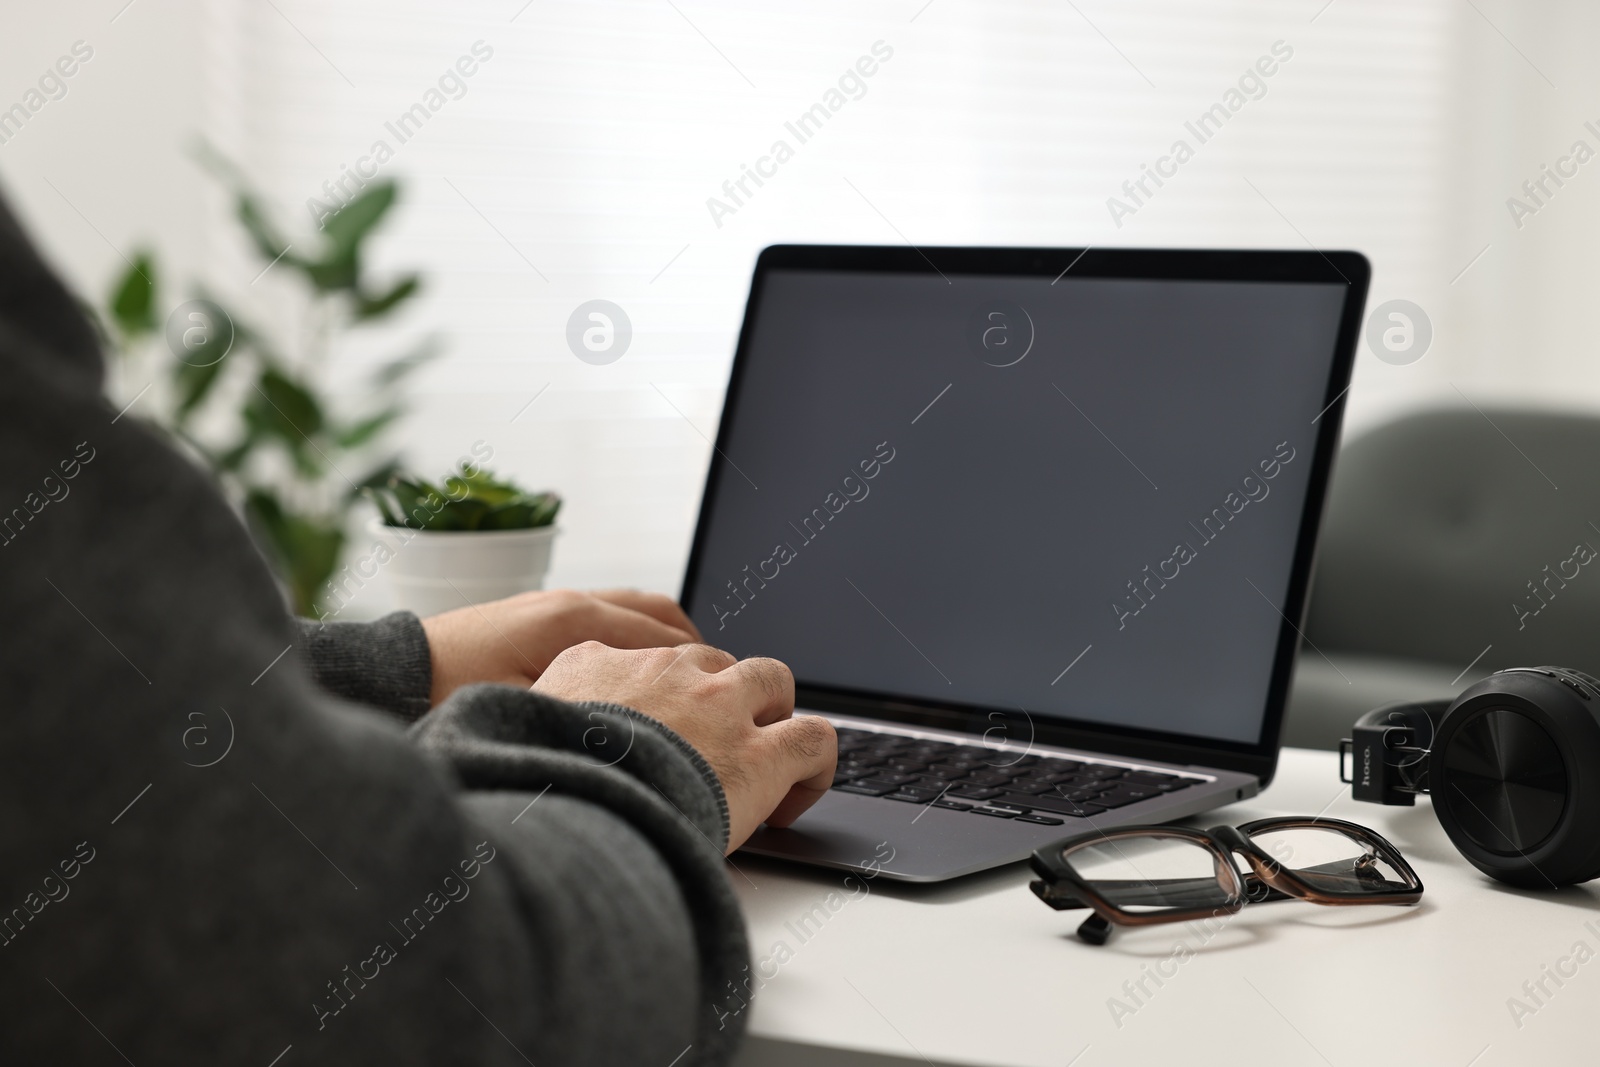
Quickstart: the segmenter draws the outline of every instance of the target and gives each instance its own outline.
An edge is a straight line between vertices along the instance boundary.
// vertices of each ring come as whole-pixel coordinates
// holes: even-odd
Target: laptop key
[[[856,781],[856,785],[875,788],[881,788],[887,791],[900,791],[901,787],[918,780],[913,775],[875,775],[871,777],[862,778]]]
[[[1126,787],[1120,787],[1099,794],[1092,799],[1094,803],[1106,808],[1114,808],[1124,806],[1164,794],[1157,790]]]
[[[933,801],[932,806],[947,809],[961,811],[967,811],[974,810],[974,805],[943,799]]]
[[[948,791],[947,795],[977,800],[985,800],[1002,795],[1001,790],[993,788],[984,788],[968,786],[958,786]]]
[[[964,784],[970,784],[985,787],[1008,784],[1015,775],[990,771],[980,771],[968,775],[964,780]]]
[[[1080,775],[1075,771],[1048,771],[1041,768],[1035,768],[1025,776],[1030,781],[1046,785],[1079,779]]]
[[[883,768],[879,768],[870,775],[872,780],[893,785],[904,785],[918,780],[919,776],[915,774],[897,773],[890,772]]]
[[[1017,812],[1009,810],[984,807],[976,807],[971,809],[972,813],[994,817],[1005,818],[1013,818],[1017,816]]]
[[[1064,819],[1033,814],[1019,814],[1014,821],[1028,823],[1043,825],[1063,825]]]
[[[963,778],[968,774],[970,768],[940,763],[936,763],[926,768],[925,774],[936,778],[953,780]]]
[[[1014,810],[1020,813],[1025,813],[1031,810],[1031,806],[1025,805],[1018,803],[990,800],[987,806],[1009,810]]]
[[[931,794],[896,792],[883,795],[885,799],[920,804],[928,804],[933,798]]]
[[[1096,814],[1108,810],[1097,802],[1073,801],[1059,795],[1041,795],[1036,797],[1023,794],[1006,794],[999,798],[1003,801],[1057,814],[1080,816]]]
[[[874,786],[866,785],[860,782],[833,786],[834,791],[855,794],[873,796],[883,796],[896,791],[898,787],[894,786]]]

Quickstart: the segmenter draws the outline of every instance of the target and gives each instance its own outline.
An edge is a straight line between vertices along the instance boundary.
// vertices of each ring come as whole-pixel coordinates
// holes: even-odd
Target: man
[[[780,663],[714,651],[670,599],[638,593],[538,593],[423,620],[400,613],[370,624],[295,622],[236,516],[206,477],[131,415],[121,417],[100,395],[102,364],[89,322],[0,206],[0,669],[5,715],[0,724],[0,1060],[7,1063],[470,1064],[614,1064],[644,1067],[727,1062],[746,1020],[717,1009],[749,959],[722,859],[762,822],[788,823],[829,787],[836,754],[831,727],[816,717],[793,718],[793,679]]]

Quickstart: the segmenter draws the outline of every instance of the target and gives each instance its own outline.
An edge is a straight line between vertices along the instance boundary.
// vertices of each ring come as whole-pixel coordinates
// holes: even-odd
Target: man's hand
[[[792,673],[780,662],[762,657],[739,661],[731,654],[700,644],[626,652],[588,641],[558,655],[533,687],[537,691],[566,701],[603,701],[631,707],[666,724],[699,751],[716,772],[726,795],[730,816],[729,853],[743,843],[762,822],[786,827],[830,789],[837,758],[837,740],[831,724],[818,716],[793,716],[795,693]]]
[[[629,590],[609,590],[592,593],[559,590],[546,592],[531,592],[486,604],[465,607],[421,620],[429,642],[432,667],[431,701],[436,706],[457,687],[476,682],[498,682],[527,688],[533,684],[563,650],[586,641],[598,641],[617,648],[634,649],[676,645],[699,640],[701,635],[676,602],[666,596]]]

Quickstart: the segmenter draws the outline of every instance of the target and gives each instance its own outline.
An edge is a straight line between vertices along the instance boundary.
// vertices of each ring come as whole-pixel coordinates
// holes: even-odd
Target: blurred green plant
[[[560,508],[562,499],[553,492],[530,493],[479,468],[448,476],[440,488],[422,479],[394,474],[383,487],[365,490],[379,509],[387,526],[433,531],[495,531],[532,529],[552,525]]]
[[[202,288],[194,290],[203,311],[187,316],[198,324],[179,334],[161,322],[158,273],[153,252],[141,249],[112,289],[106,304],[106,338],[121,356],[129,383],[148,375],[155,423],[205,460],[243,513],[257,542],[276,569],[298,614],[315,615],[343,552],[352,513],[367,488],[385,485],[398,469],[398,457],[382,446],[385,433],[406,411],[401,390],[407,376],[437,353],[433,338],[378,366],[366,380],[359,411],[339,411],[323,384],[330,345],[342,333],[389,317],[419,292],[421,282],[414,272],[385,283],[374,282],[365,268],[365,244],[396,202],[399,187],[391,180],[372,182],[309,236],[288,239],[270,218],[263,201],[231,163],[204,147],[200,159],[229,190],[235,215],[264,269],[287,269],[303,284],[305,330],[292,360],[281,345]],[[221,356],[197,360],[188,345],[216,344],[219,330],[228,342]]]

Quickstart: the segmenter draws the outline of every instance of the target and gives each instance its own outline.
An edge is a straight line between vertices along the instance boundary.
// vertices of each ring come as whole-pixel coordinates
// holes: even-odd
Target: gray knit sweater
[[[714,772],[678,735],[627,708],[567,705],[510,687],[472,686],[429,712],[430,656],[420,623],[404,613],[370,624],[296,624],[240,522],[206,476],[137,419],[102,399],[99,347],[84,316],[0,205],[0,826],[0,1063],[475,1064],[660,1066],[727,1062],[745,1020],[716,1009],[748,961],[740,917],[722,867],[727,810]]]

